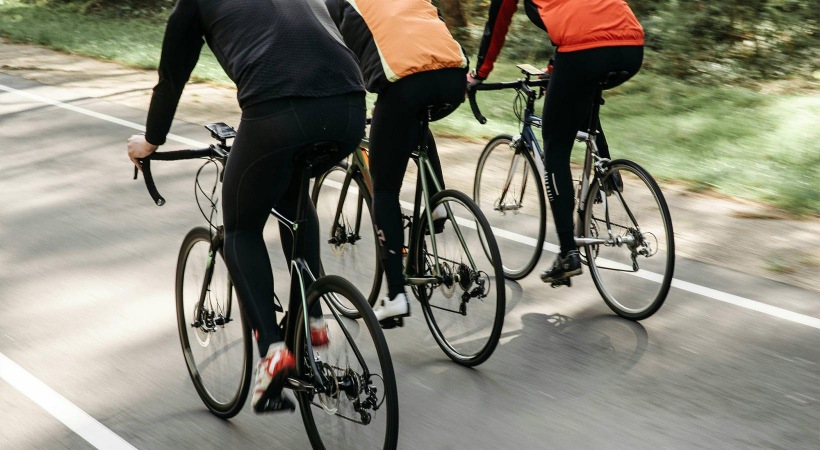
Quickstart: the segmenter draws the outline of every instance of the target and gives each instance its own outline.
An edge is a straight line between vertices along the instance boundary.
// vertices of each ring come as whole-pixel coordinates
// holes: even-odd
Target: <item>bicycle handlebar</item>
[[[141,165],[146,187],[157,206],[163,206],[166,202],[157,189],[152,176],[150,165],[151,160],[165,160],[163,161],[194,159],[198,158],[220,156],[215,150],[214,146],[201,149],[193,149],[162,152],[155,152],[146,158],[138,159]],[[135,166],[134,171],[134,180],[138,178],[139,171]]]
[[[481,113],[476,100],[476,91],[485,91],[509,89],[523,89],[529,91],[529,87],[534,87],[547,86],[549,82],[548,78],[535,80],[521,79],[511,82],[487,83],[481,83],[468,90],[468,97],[471,109],[477,121],[482,124],[486,124],[487,120]]]

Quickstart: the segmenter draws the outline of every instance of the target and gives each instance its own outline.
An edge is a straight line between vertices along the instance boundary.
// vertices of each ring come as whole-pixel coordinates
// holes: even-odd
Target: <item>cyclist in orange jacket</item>
[[[436,106],[434,120],[446,116],[463,102],[465,90],[464,81],[468,66],[468,60],[461,47],[452,37],[437,10],[428,0],[326,0],[326,4],[346,43],[358,57],[367,89],[378,94],[370,130],[369,160],[374,192],[373,213],[381,244],[381,254],[388,286],[388,295],[374,306],[374,313],[386,329],[403,323],[399,318],[410,315],[409,302],[405,293],[402,263],[403,230],[399,200],[399,193],[411,152],[418,146],[420,127],[419,119],[429,105]],[[440,164],[432,135],[427,135],[428,154],[439,179],[443,181]],[[433,218],[442,220],[446,213],[442,209],[433,213]]]
[[[573,230],[574,191],[570,168],[570,155],[577,131],[587,129],[595,93],[606,74],[615,71],[627,72],[631,78],[640,69],[643,58],[644,33],[640,24],[624,0],[524,0],[525,13],[534,24],[548,33],[556,51],[542,116],[545,172],[545,183],[560,244],[560,252],[552,266],[540,274],[543,282],[555,282],[580,274],[582,270]],[[468,84],[479,83],[488,77],[503,46],[512,16],[517,8],[518,0],[492,0],[474,72],[468,76]],[[598,117],[594,117],[592,125],[600,131],[596,142],[602,156],[608,159],[609,151]],[[616,179],[612,188],[620,188]]]

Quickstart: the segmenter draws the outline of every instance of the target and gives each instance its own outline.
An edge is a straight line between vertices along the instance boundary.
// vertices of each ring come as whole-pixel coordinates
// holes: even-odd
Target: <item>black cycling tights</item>
[[[556,52],[553,71],[550,80],[542,117],[544,146],[545,182],[560,244],[562,254],[576,248],[573,229],[574,188],[570,170],[570,156],[577,130],[588,130],[594,96],[601,80],[611,71],[625,71],[633,75],[640,69],[643,58],[643,47],[638,46],[606,47],[574,52]],[[600,132],[596,141],[602,157],[609,158],[609,151],[599,118],[595,116],[593,124]]]
[[[428,105],[452,105],[447,110],[439,113],[433,118],[439,118],[455,109],[464,100],[466,73],[464,69],[443,69],[418,73],[399,80],[388,87],[377,98],[371,126],[369,151],[370,167],[374,188],[373,211],[376,225],[380,232],[381,254],[388,286],[388,294],[391,298],[404,291],[404,284],[402,264],[402,246],[404,240],[399,199],[399,193],[411,153],[418,145],[420,126],[419,120]],[[440,162],[432,134],[428,134],[428,155],[439,179],[443,181]]]
[[[339,159],[353,151],[360,142],[365,128],[365,102],[363,92],[324,98],[290,98],[268,101],[245,109],[224,174],[222,196],[225,231],[225,257],[228,269],[240,300],[253,328],[258,332],[258,348],[263,357],[271,344],[282,340],[276,321],[273,298],[273,278],[268,253],[263,237],[263,230],[273,206],[286,217],[295,218],[298,196],[298,177],[294,176],[294,159],[308,144],[320,141],[336,141],[340,146]],[[306,251],[305,258],[312,272],[319,276],[319,242],[318,221],[315,209],[308,201]],[[290,227],[280,226],[281,244],[289,262],[293,243]],[[319,316],[322,310],[318,308],[310,315]]]

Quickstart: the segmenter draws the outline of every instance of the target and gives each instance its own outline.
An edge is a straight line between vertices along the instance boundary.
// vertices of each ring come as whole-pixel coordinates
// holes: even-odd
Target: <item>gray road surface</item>
[[[91,447],[90,438],[104,449],[123,442],[142,449],[195,448],[310,448],[299,415],[256,416],[247,409],[227,423],[210,415],[198,399],[187,374],[177,339],[173,298],[173,275],[178,247],[187,229],[202,223],[192,198],[194,162],[167,163],[155,172],[168,205],[156,208],[139,182],[132,181],[124,140],[135,131],[106,119],[46,103],[42,98],[140,124],[145,113],[91,98],[76,98],[70,89],[44,86],[0,73],[0,192],[4,192],[0,216],[0,449]],[[548,289],[533,275],[519,283],[507,283],[508,310],[501,344],[490,361],[471,371],[449,361],[432,340],[417,305],[405,328],[386,332],[397,373],[400,399],[400,448],[443,449],[508,448],[820,448],[820,302],[816,293],[679,258],[676,279],[713,290],[708,297],[674,287],[659,314],[638,325],[615,317],[604,304],[586,274],[572,289]],[[173,133],[205,143],[210,137],[198,124],[176,123]],[[287,279],[273,226],[267,231],[277,280]],[[545,254],[540,265],[546,265],[553,255]]]

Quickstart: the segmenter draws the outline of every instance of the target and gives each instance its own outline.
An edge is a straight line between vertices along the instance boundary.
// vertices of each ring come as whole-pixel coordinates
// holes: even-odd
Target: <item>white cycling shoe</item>
[[[446,219],[447,217],[447,212],[444,204],[439,204],[432,212],[432,216],[433,220]]]
[[[393,328],[397,326],[403,326],[403,318],[410,316],[410,306],[406,294],[400,293],[392,299],[386,297],[380,300],[374,305],[373,310],[376,317],[384,329]]]
[[[447,212],[444,204],[439,204],[432,212],[433,226],[435,234],[440,234],[443,232],[446,220],[447,220]],[[425,230],[425,234],[429,234],[429,230]]]

